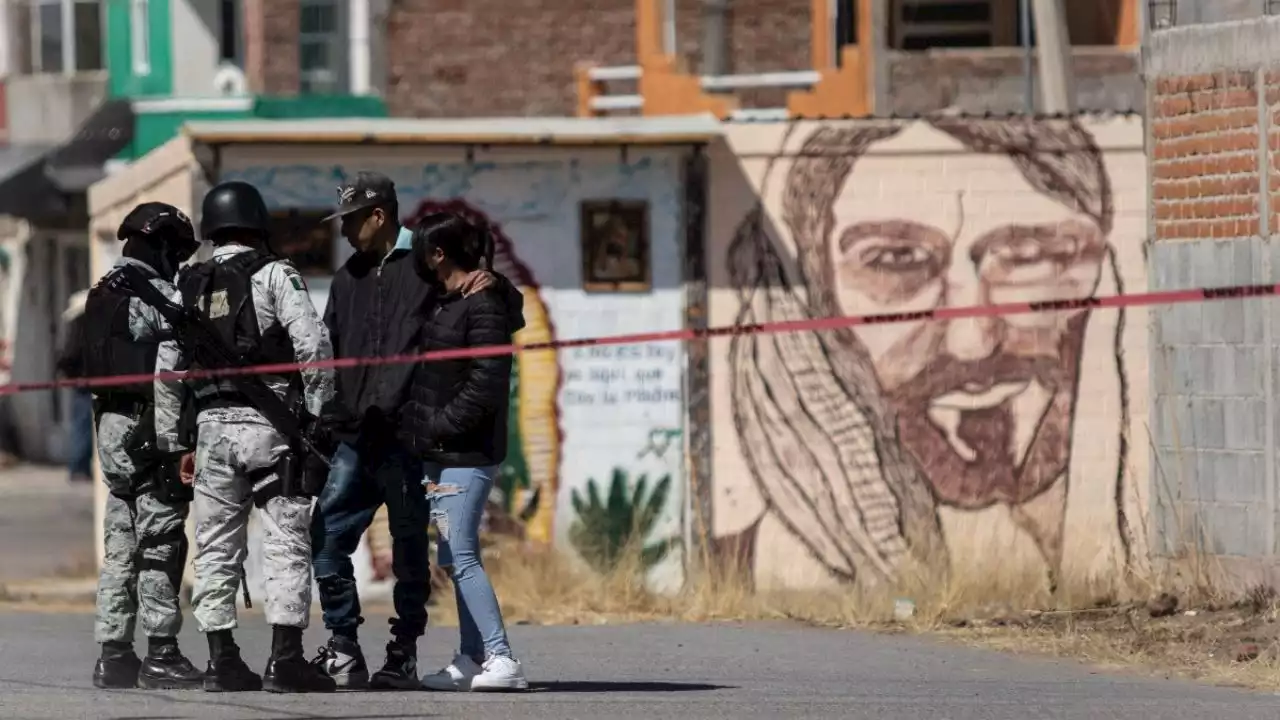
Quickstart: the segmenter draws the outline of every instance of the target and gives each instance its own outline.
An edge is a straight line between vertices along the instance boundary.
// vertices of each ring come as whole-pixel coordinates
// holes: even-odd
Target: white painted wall
[[[171,5],[173,91],[174,97],[208,97],[216,95],[213,80],[219,64],[219,3],[215,0],[172,0]]]
[[[13,26],[13,18],[15,17],[10,0],[2,0],[0,4],[0,79],[7,78],[12,71],[16,60],[17,45],[14,41],[19,29]]]
[[[357,95],[364,95],[370,92],[371,33],[372,29],[371,4],[370,0],[351,0],[347,14],[350,45],[349,60],[350,93]]]

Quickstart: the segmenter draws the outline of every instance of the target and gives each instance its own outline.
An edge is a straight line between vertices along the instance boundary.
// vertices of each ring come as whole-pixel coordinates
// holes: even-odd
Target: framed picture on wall
[[[328,276],[334,274],[335,232],[334,223],[322,221],[332,210],[275,210],[271,215],[271,242],[275,253],[291,262],[303,276]]]
[[[581,222],[580,237],[583,268],[584,290],[594,292],[646,292],[651,290],[649,216],[647,201],[617,200],[586,200],[581,203]]]

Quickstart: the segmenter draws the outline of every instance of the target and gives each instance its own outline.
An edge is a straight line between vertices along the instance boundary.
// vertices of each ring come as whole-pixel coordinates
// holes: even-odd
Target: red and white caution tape
[[[911,312],[829,317],[788,321],[714,327],[700,330],[686,329],[556,341],[523,345],[489,346],[382,357],[344,358],[313,362],[260,365],[242,368],[112,376],[92,379],[78,378],[0,385],[0,395],[74,387],[106,387],[166,380],[195,379],[244,374],[284,374],[312,368],[342,368],[369,365],[405,364],[605,345],[621,345],[668,341],[688,341],[727,336],[805,331],[822,331],[866,325],[1015,315],[1066,310],[1136,307],[1280,295],[1280,285],[1249,285],[1240,286],[1152,292],[1068,300],[1039,301],[959,307],[948,307]]]

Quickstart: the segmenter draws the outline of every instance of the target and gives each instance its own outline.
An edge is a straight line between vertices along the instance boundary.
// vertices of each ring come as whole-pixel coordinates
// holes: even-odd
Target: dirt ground
[[[954,618],[914,627],[909,623],[875,623],[883,631],[917,631],[936,634],[954,641],[1008,651],[1036,653],[1076,659],[1103,667],[1139,670],[1168,677],[1177,676],[1223,685],[1280,691],[1280,603],[1272,590],[1259,589],[1237,602],[1221,606],[1209,604],[1183,608],[1175,597],[1165,593],[1146,603],[1068,611],[999,611],[970,618]]]

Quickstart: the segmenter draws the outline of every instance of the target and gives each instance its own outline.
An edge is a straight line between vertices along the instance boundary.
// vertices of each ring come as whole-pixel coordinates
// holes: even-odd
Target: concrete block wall
[[[1240,22],[1193,26],[1153,32],[1144,53],[1148,100],[1147,148],[1151,182],[1148,261],[1151,291],[1273,283],[1280,279],[1280,199],[1280,58],[1267,50],[1280,40],[1280,19],[1261,18]],[[1240,561],[1236,566],[1251,575],[1277,578],[1277,436],[1280,306],[1274,298],[1224,300],[1153,307],[1150,316],[1151,452],[1153,551],[1173,556],[1194,548],[1212,555]]]

